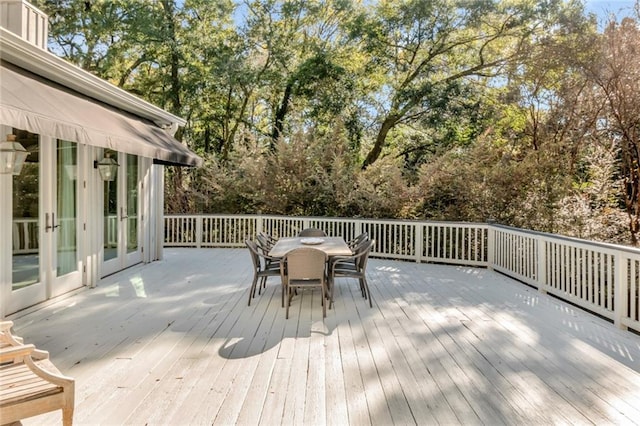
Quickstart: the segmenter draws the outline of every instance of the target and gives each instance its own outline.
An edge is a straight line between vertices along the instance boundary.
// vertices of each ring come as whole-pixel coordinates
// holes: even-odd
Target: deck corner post
[[[614,291],[613,313],[614,317],[614,324],[618,329],[626,330],[629,328],[622,322],[628,315],[627,309],[628,307],[628,286],[629,286],[627,270],[627,259],[621,251],[617,251],[614,258],[614,265],[615,265],[613,281]]]

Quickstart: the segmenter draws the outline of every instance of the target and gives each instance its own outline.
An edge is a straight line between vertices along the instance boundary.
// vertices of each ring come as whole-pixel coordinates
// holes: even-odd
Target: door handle
[[[49,213],[45,213],[45,233],[46,231],[47,233],[50,228],[53,232],[56,228],[60,227],[60,224],[55,224],[55,213],[51,213],[52,220],[50,226],[49,221]]]
[[[120,214],[121,218],[121,221],[126,220],[124,219],[128,219],[129,216],[124,214],[124,209],[122,206],[120,209],[121,216]]]
[[[54,230],[59,227],[60,227],[60,224],[56,224],[55,217],[55,213],[52,213],[52,229]]]

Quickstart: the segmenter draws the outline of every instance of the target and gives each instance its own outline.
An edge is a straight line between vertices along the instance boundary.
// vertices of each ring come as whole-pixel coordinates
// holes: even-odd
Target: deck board
[[[638,424],[640,420],[640,335],[616,329],[611,323],[487,269],[371,259],[367,268],[374,307],[362,298],[356,279],[337,279],[333,306],[323,321],[319,290],[302,292],[293,298],[289,321],[281,305],[279,282],[271,277],[265,290],[247,306],[248,291],[252,278],[250,259],[245,249],[167,249],[164,261],[139,265],[104,279],[98,288],[85,290],[35,310],[12,315],[16,333],[45,350],[63,373],[76,379],[75,424],[190,424],[243,425],[486,424]],[[59,412],[23,420],[24,426],[59,423]]]

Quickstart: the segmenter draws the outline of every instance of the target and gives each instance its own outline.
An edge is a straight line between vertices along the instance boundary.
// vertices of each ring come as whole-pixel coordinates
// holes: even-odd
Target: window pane
[[[16,290],[39,282],[40,261],[39,250],[39,183],[40,179],[39,146],[39,136],[25,131],[15,131],[17,141],[23,145],[29,154],[20,174],[13,177],[13,222],[12,233],[13,239],[12,274],[12,289]]]

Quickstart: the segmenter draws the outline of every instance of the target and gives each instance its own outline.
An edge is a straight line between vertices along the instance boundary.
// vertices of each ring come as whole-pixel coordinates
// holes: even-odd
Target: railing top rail
[[[281,215],[259,214],[210,214],[195,213],[191,214],[165,214],[166,217],[187,217],[191,216],[222,217],[260,217],[264,219],[279,219],[302,220],[331,221],[343,221],[346,219],[360,221],[373,221],[387,223],[408,223],[441,224],[456,226],[465,226],[486,227],[489,223],[480,222],[446,221],[425,220],[419,219],[402,219],[380,218],[352,217],[347,218],[341,217],[302,216]]]
[[[492,222],[478,222],[419,220],[421,219],[379,219],[359,217],[348,218],[334,217],[300,216],[259,214],[173,214],[164,216],[171,217],[230,217],[253,218],[260,217],[264,219],[301,220],[330,221],[344,221],[345,219],[356,221],[374,221],[380,223],[408,223],[430,225],[442,225],[464,227],[481,227],[483,228],[491,226],[500,229],[508,230],[510,232],[525,235],[542,237],[548,240],[565,241],[569,243],[583,246],[596,247],[603,249],[617,251],[622,251],[636,255],[640,255],[640,248],[588,240],[572,237],[538,231],[530,230],[503,225]]]
[[[487,226],[487,223],[462,222],[444,221],[423,220],[417,219],[403,219],[381,218],[351,217],[347,218],[339,217],[326,217],[304,216],[269,215],[261,215],[265,218],[289,218],[297,220],[321,220],[342,221],[346,220],[367,221],[371,221],[387,223],[419,223],[446,224],[468,226]]]
[[[626,246],[609,243],[600,242],[582,239],[574,237],[565,236],[537,231],[529,230],[503,225],[493,223],[491,226],[498,228],[507,230],[514,233],[543,237],[549,240],[565,241],[571,243],[580,245],[593,247],[594,246],[610,250],[619,251],[623,251],[637,255],[640,255],[640,248]]]

